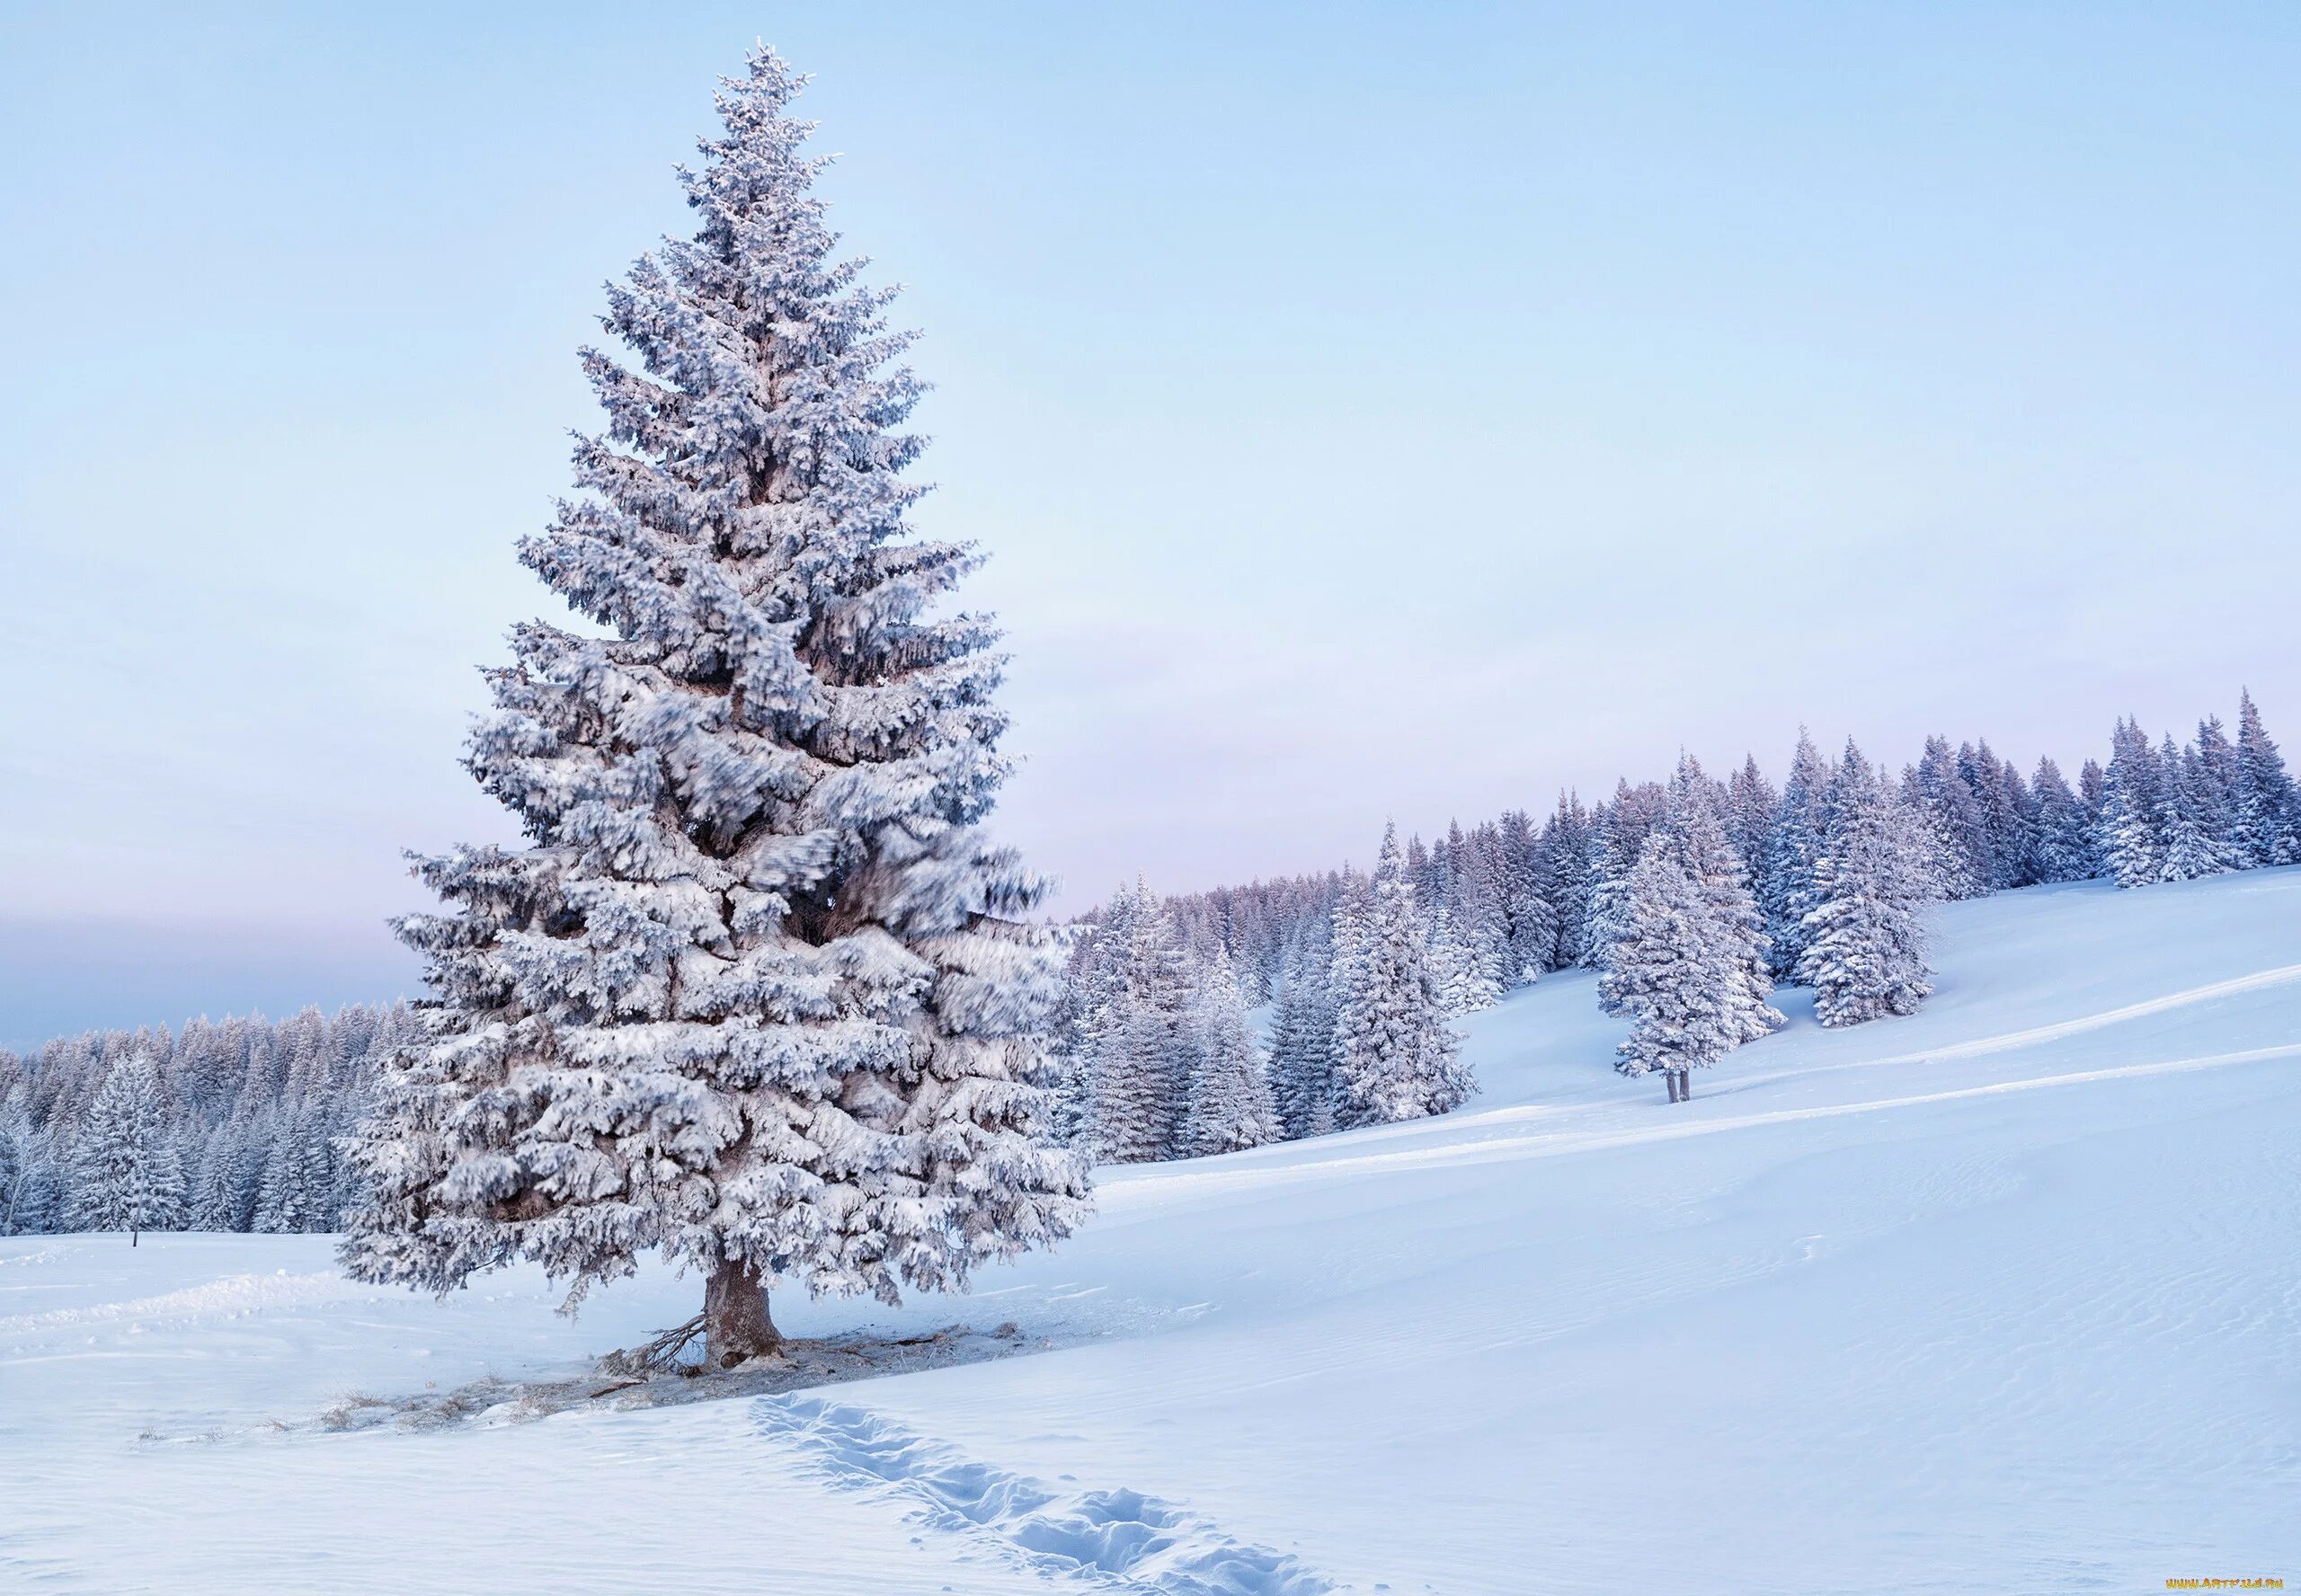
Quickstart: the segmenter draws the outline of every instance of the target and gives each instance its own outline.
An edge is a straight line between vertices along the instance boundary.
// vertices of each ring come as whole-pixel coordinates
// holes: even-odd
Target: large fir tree
[[[1044,1040],[1061,984],[1051,934],[1026,923],[1043,886],[978,831],[1006,773],[992,624],[940,605],[976,561],[969,548],[910,538],[903,517],[923,489],[903,477],[923,441],[902,428],[920,390],[884,320],[891,292],[862,287],[812,191],[820,166],[789,107],[804,81],[764,47],[717,97],[724,127],[680,179],[699,223],[610,287],[604,326],[636,355],[636,370],[592,350],[582,357],[608,425],[575,448],[577,497],[520,557],[602,635],[537,622],[520,626],[466,758],[474,776],[522,820],[525,847],[462,847],[417,866],[448,909],[399,923],[428,964],[427,1036],[389,1072],[356,1156],[377,1192],[344,1246],[354,1274],[447,1290],[482,1268],[532,1258],[581,1293],[656,1248],[705,1275],[708,1357],[724,1361],[774,1347],[765,1286],[786,1279],[822,1294],[961,1288],[977,1264],[1062,1237],[1082,1215],[1084,1164],[1040,1140],[1049,1105]]]

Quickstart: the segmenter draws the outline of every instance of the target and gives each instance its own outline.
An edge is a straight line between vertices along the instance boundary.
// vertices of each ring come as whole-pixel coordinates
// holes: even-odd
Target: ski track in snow
[[[284,1271],[273,1274],[242,1273],[157,1296],[0,1317],[0,1344],[13,1337],[99,1325],[125,1323],[144,1328],[233,1318],[266,1309],[317,1307],[376,1296],[375,1291],[333,1272],[290,1274]],[[14,1262],[36,1262],[52,1254],[29,1254]]]
[[[1193,1191],[1210,1193],[1340,1177],[1388,1169],[1424,1168],[1581,1153],[1782,1124],[1850,1116],[2041,1089],[2138,1078],[2301,1056],[2301,1042],[2277,1046],[2028,1077],[1908,1095],[1710,1118],[1691,1122],[1630,1129],[1489,1137],[1399,1151],[1373,1151],[1286,1164],[1215,1170],[1181,1170],[1142,1176],[1097,1192],[1106,1204],[1115,1191],[1145,1195],[1186,1184]]]
[[[1873,1058],[1842,1060],[1798,1069],[1754,1073],[1739,1085],[1757,1085],[1854,1068],[1900,1066],[1984,1056],[2020,1050],[2234,996],[2301,983],[2301,965],[2296,963],[2200,986],[2068,1020],[1968,1041]]]
[[[760,1398],[757,1408],[760,1432],[804,1453],[816,1475],[841,1489],[880,1492],[910,1507],[907,1518],[936,1530],[991,1542],[996,1550],[1035,1573],[1148,1596],[1325,1596],[1337,1587],[1290,1555],[1233,1540],[1203,1516],[1129,1489],[1059,1490],[1036,1480],[971,1460],[946,1443],[924,1438],[869,1410],[801,1395]]]

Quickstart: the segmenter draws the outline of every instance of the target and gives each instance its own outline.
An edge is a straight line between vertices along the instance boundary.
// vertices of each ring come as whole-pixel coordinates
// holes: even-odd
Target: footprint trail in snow
[[[970,1459],[946,1443],[922,1437],[870,1410],[794,1394],[761,1398],[757,1405],[760,1432],[798,1450],[824,1481],[840,1488],[878,1492],[906,1506],[911,1521],[989,1543],[993,1550],[1035,1572],[1104,1589],[1168,1596],[1325,1596],[1338,1587],[1291,1555],[1234,1540],[1200,1515],[1133,1490],[1065,1490]]]

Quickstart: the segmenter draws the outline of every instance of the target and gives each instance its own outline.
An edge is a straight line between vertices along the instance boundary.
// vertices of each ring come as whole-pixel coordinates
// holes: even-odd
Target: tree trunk
[[[1678,1100],[1676,1074],[1675,1070],[1664,1069],[1668,1103],[1675,1104]]]
[[[1691,1071],[1680,1071],[1679,1098],[1681,1102],[1690,1102],[1692,1095],[1691,1085]]]
[[[772,1353],[779,1350],[783,1340],[770,1319],[766,1289],[758,1270],[750,1264],[723,1260],[707,1280],[706,1299],[706,1362],[712,1368],[727,1368],[747,1358]]]

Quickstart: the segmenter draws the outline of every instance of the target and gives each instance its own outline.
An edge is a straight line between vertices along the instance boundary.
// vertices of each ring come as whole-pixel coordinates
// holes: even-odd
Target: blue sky
[[[1930,730],[1983,734],[2022,761],[2095,752],[2119,713],[2180,729],[2251,684],[2276,730],[2301,746],[2301,667],[2292,643],[2301,488],[2301,12],[2290,7],[734,6],[610,7],[153,8],[15,4],[0,13],[0,293],[9,308],[0,483],[0,1035],[397,994],[414,980],[380,921],[419,902],[397,852],[506,833],[454,760],[506,626],[548,600],[511,556],[565,484],[566,431],[592,421],[573,350],[594,333],[601,282],[684,217],[669,171],[708,124],[710,84],[762,35],[812,73],[836,221],[924,333],[928,531],[982,539],[995,557],[970,596],[1009,624],[1018,776],[998,825],[1084,903],[1136,868],[1172,889],[1366,858],[1387,814],[1422,830],[1666,767],[1682,743],[1716,765],[1752,749],[1777,771],[1800,721],[1899,762]]]

